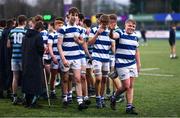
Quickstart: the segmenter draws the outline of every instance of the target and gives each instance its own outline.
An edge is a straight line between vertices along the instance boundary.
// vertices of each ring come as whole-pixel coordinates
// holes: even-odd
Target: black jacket
[[[44,86],[44,80],[43,65],[42,58],[44,50],[43,41],[43,40],[39,32],[31,29],[29,29],[25,35],[24,40],[23,38],[22,49],[22,69],[23,67],[22,76],[22,92],[26,93],[27,94],[39,95],[42,94]]]

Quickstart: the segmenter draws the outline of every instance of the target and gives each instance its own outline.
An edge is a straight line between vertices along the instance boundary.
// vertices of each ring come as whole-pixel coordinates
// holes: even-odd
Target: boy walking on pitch
[[[115,110],[116,102],[116,98],[118,95],[123,93],[126,92],[126,101],[127,99],[126,113],[131,114],[135,114],[135,115],[139,114],[133,109],[135,108],[132,103],[133,103],[134,87],[134,82],[136,77],[138,77],[138,73],[140,70],[141,65],[140,60],[140,55],[138,47],[139,46],[138,41],[138,39],[135,32],[136,24],[137,23],[133,20],[129,19],[125,22],[125,30],[122,31],[120,30],[113,32],[114,26],[112,25],[110,26],[111,30],[110,32],[110,36],[112,39],[116,39],[116,50],[115,61],[115,65],[117,72],[117,73],[120,78],[122,82],[122,86],[119,86],[119,87],[113,96],[111,96],[110,100],[111,104],[110,104],[112,109]]]

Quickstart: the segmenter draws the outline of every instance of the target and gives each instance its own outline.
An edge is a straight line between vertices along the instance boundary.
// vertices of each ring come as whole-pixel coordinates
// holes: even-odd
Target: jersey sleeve
[[[65,35],[65,26],[64,26],[58,30],[58,38],[59,38],[63,39]]]
[[[119,29],[115,29],[114,32],[115,34],[116,32],[116,34],[120,39],[122,34],[122,33],[121,29],[117,28]]]
[[[8,35],[8,38],[12,43],[13,37],[12,29]]]
[[[95,28],[92,28],[90,32],[89,37],[92,37],[90,38],[94,37],[95,33],[97,32],[97,28],[93,27]]]
[[[53,44],[53,37],[50,33],[48,36],[48,44]]]

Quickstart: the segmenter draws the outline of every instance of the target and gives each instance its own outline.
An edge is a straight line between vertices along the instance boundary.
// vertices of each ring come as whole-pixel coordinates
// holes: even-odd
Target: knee
[[[103,77],[102,81],[100,82],[104,84],[105,84],[107,80],[108,79]]]
[[[100,84],[101,80],[102,79],[97,78],[96,80],[96,84]]]
[[[127,85],[123,85],[124,89],[126,90],[130,89],[130,85],[126,84]]]
[[[81,78],[79,77],[74,77],[76,83],[81,83]]]
[[[86,81],[86,75],[85,74],[81,74],[81,81]]]

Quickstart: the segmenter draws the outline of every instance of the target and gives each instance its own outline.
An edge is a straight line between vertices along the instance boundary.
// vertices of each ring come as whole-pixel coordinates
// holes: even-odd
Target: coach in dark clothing
[[[25,93],[26,102],[27,104],[25,105],[32,107],[36,105],[36,102],[37,96],[41,95],[43,91],[43,84],[44,80],[43,65],[42,58],[44,50],[43,41],[42,37],[39,32],[40,32],[43,27],[43,24],[40,22],[36,22],[38,23],[33,23],[35,24],[34,29],[29,29],[25,35],[22,45],[22,73],[22,92]]]

